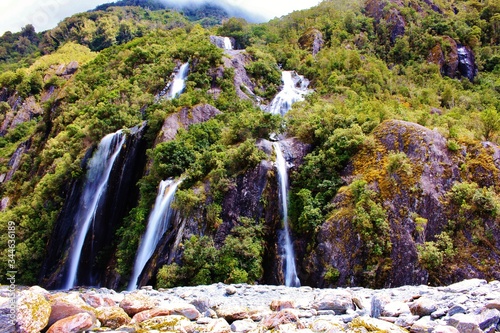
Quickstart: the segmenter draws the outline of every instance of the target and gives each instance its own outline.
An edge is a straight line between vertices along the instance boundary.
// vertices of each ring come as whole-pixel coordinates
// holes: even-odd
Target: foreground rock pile
[[[500,331],[500,281],[487,282],[479,279],[471,279],[445,287],[407,286],[390,289],[373,290],[364,288],[315,289],[309,287],[289,288],[283,286],[239,285],[216,284],[208,286],[187,287],[159,290],[146,287],[139,291],[118,293],[107,289],[84,289],[65,292],[49,292],[39,287],[32,287],[18,292],[16,328],[8,323],[9,303],[7,288],[0,289],[0,332],[30,333],[43,331],[48,333],[71,332],[239,332],[360,332],[398,332],[475,333]]]

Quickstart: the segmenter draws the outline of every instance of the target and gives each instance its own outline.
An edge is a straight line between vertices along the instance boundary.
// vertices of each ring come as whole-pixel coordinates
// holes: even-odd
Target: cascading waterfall
[[[189,70],[189,62],[185,62],[179,69],[177,73],[176,73],[168,91],[166,98],[168,99],[172,99],[178,97],[183,91],[185,87],[185,83]]]
[[[292,71],[283,71],[282,74],[283,87],[281,91],[276,95],[267,109],[267,111],[273,114],[279,114],[283,116],[291,109],[293,103],[304,100],[304,96],[310,92],[308,88],[309,82],[306,78]]]
[[[71,248],[68,261],[68,268],[64,284],[64,289],[71,289],[77,282],[77,273],[83,246],[87,235],[89,231],[98,209],[100,199],[105,192],[107,187],[109,176],[115,161],[121,150],[126,139],[126,135],[121,131],[106,135],[101,141],[89,164],[84,187],[80,201],[78,210],[75,216],[74,223],[76,231],[76,239]]]
[[[182,180],[172,181],[174,180],[165,180],[160,182],[158,193],[154,207],[149,217],[146,231],[140,243],[135,262],[132,276],[128,288],[131,291],[137,288],[139,277],[148,261],[154,253],[155,249],[164,233],[168,230],[169,225],[173,210],[171,206],[177,189]]]
[[[227,50],[232,50],[233,48],[231,41],[229,37],[224,37],[224,49]]]
[[[295,287],[300,287],[300,281],[297,275],[295,263],[295,256],[288,223],[288,178],[286,162],[279,143],[275,142],[273,145],[276,156],[276,167],[278,172],[279,180],[281,205],[283,218],[284,233],[283,237],[284,244],[279,244],[284,250],[284,262],[285,284],[286,286]]]
[[[233,50],[233,47],[232,42],[230,37],[216,36],[212,35],[211,37],[210,35],[210,42],[219,48],[226,50]]]

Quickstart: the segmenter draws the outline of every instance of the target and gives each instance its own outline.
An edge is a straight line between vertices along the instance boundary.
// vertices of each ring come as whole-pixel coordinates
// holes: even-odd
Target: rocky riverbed
[[[11,298],[7,287],[0,287],[0,332],[32,333],[37,332],[59,333],[76,332],[251,332],[360,332],[398,332],[475,333],[500,331],[500,282],[471,279],[444,287],[412,286],[375,290],[364,288],[317,289],[308,287],[292,288],[276,286],[237,284],[233,285],[218,284],[203,286],[155,290],[149,286],[133,292],[117,292],[107,289],[84,288],[61,292],[48,291],[39,287],[21,288],[17,292],[17,314],[15,326],[10,323],[9,314],[12,308]]]

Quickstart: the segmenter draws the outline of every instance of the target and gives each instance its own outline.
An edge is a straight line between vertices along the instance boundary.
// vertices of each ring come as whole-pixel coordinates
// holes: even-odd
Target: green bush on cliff
[[[500,199],[493,189],[485,188],[479,188],[478,184],[473,182],[463,182],[461,183],[455,183],[448,194],[448,196],[452,203],[456,204],[464,213],[469,212],[481,214],[487,214],[495,217],[498,213],[500,208]]]
[[[390,229],[386,212],[382,206],[377,200],[377,193],[368,187],[368,184],[363,180],[354,180],[349,187],[353,195],[354,206],[355,208],[353,220],[353,224],[356,230],[360,235],[363,241],[369,256],[368,262],[374,263],[378,258],[390,256],[392,245],[390,238]]]
[[[417,245],[417,249],[419,261],[424,268],[428,270],[430,274],[436,274],[435,270],[440,268],[443,264],[445,260],[451,260],[456,253],[456,249],[454,249],[453,245],[453,241],[448,233],[444,232],[436,236],[436,241],[429,241],[422,244]]]
[[[261,277],[263,272],[262,259],[264,249],[262,225],[256,223],[249,218],[241,217],[239,225],[235,226],[226,238],[221,248],[216,248],[212,238],[205,236],[193,236],[183,244],[184,250],[181,259],[181,265],[174,263],[163,266],[157,273],[157,287],[170,287],[182,285],[188,285],[209,284],[217,282],[234,283],[253,283]]]

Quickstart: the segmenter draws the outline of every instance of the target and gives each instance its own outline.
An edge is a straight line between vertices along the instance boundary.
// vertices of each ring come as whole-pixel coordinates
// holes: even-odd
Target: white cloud
[[[27,24],[34,24],[36,31],[43,31],[54,27],[65,18],[79,12],[87,11],[94,8],[98,5],[110,1],[96,0],[77,1],[71,0],[1,0],[0,11],[0,35],[7,31],[17,32]]]
[[[0,7],[0,36],[6,31],[18,32],[27,24],[34,24],[36,31],[42,31],[53,28],[63,19],[76,13],[86,11],[94,8],[98,5],[105,3],[114,2],[113,0],[88,0],[84,1],[66,0],[1,0]],[[319,0],[220,0],[217,2],[221,4],[225,3],[236,5],[248,11],[270,19],[284,15],[296,10],[312,7],[320,2]],[[180,1],[176,0],[177,5],[183,2],[204,2],[207,0],[188,0]]]

